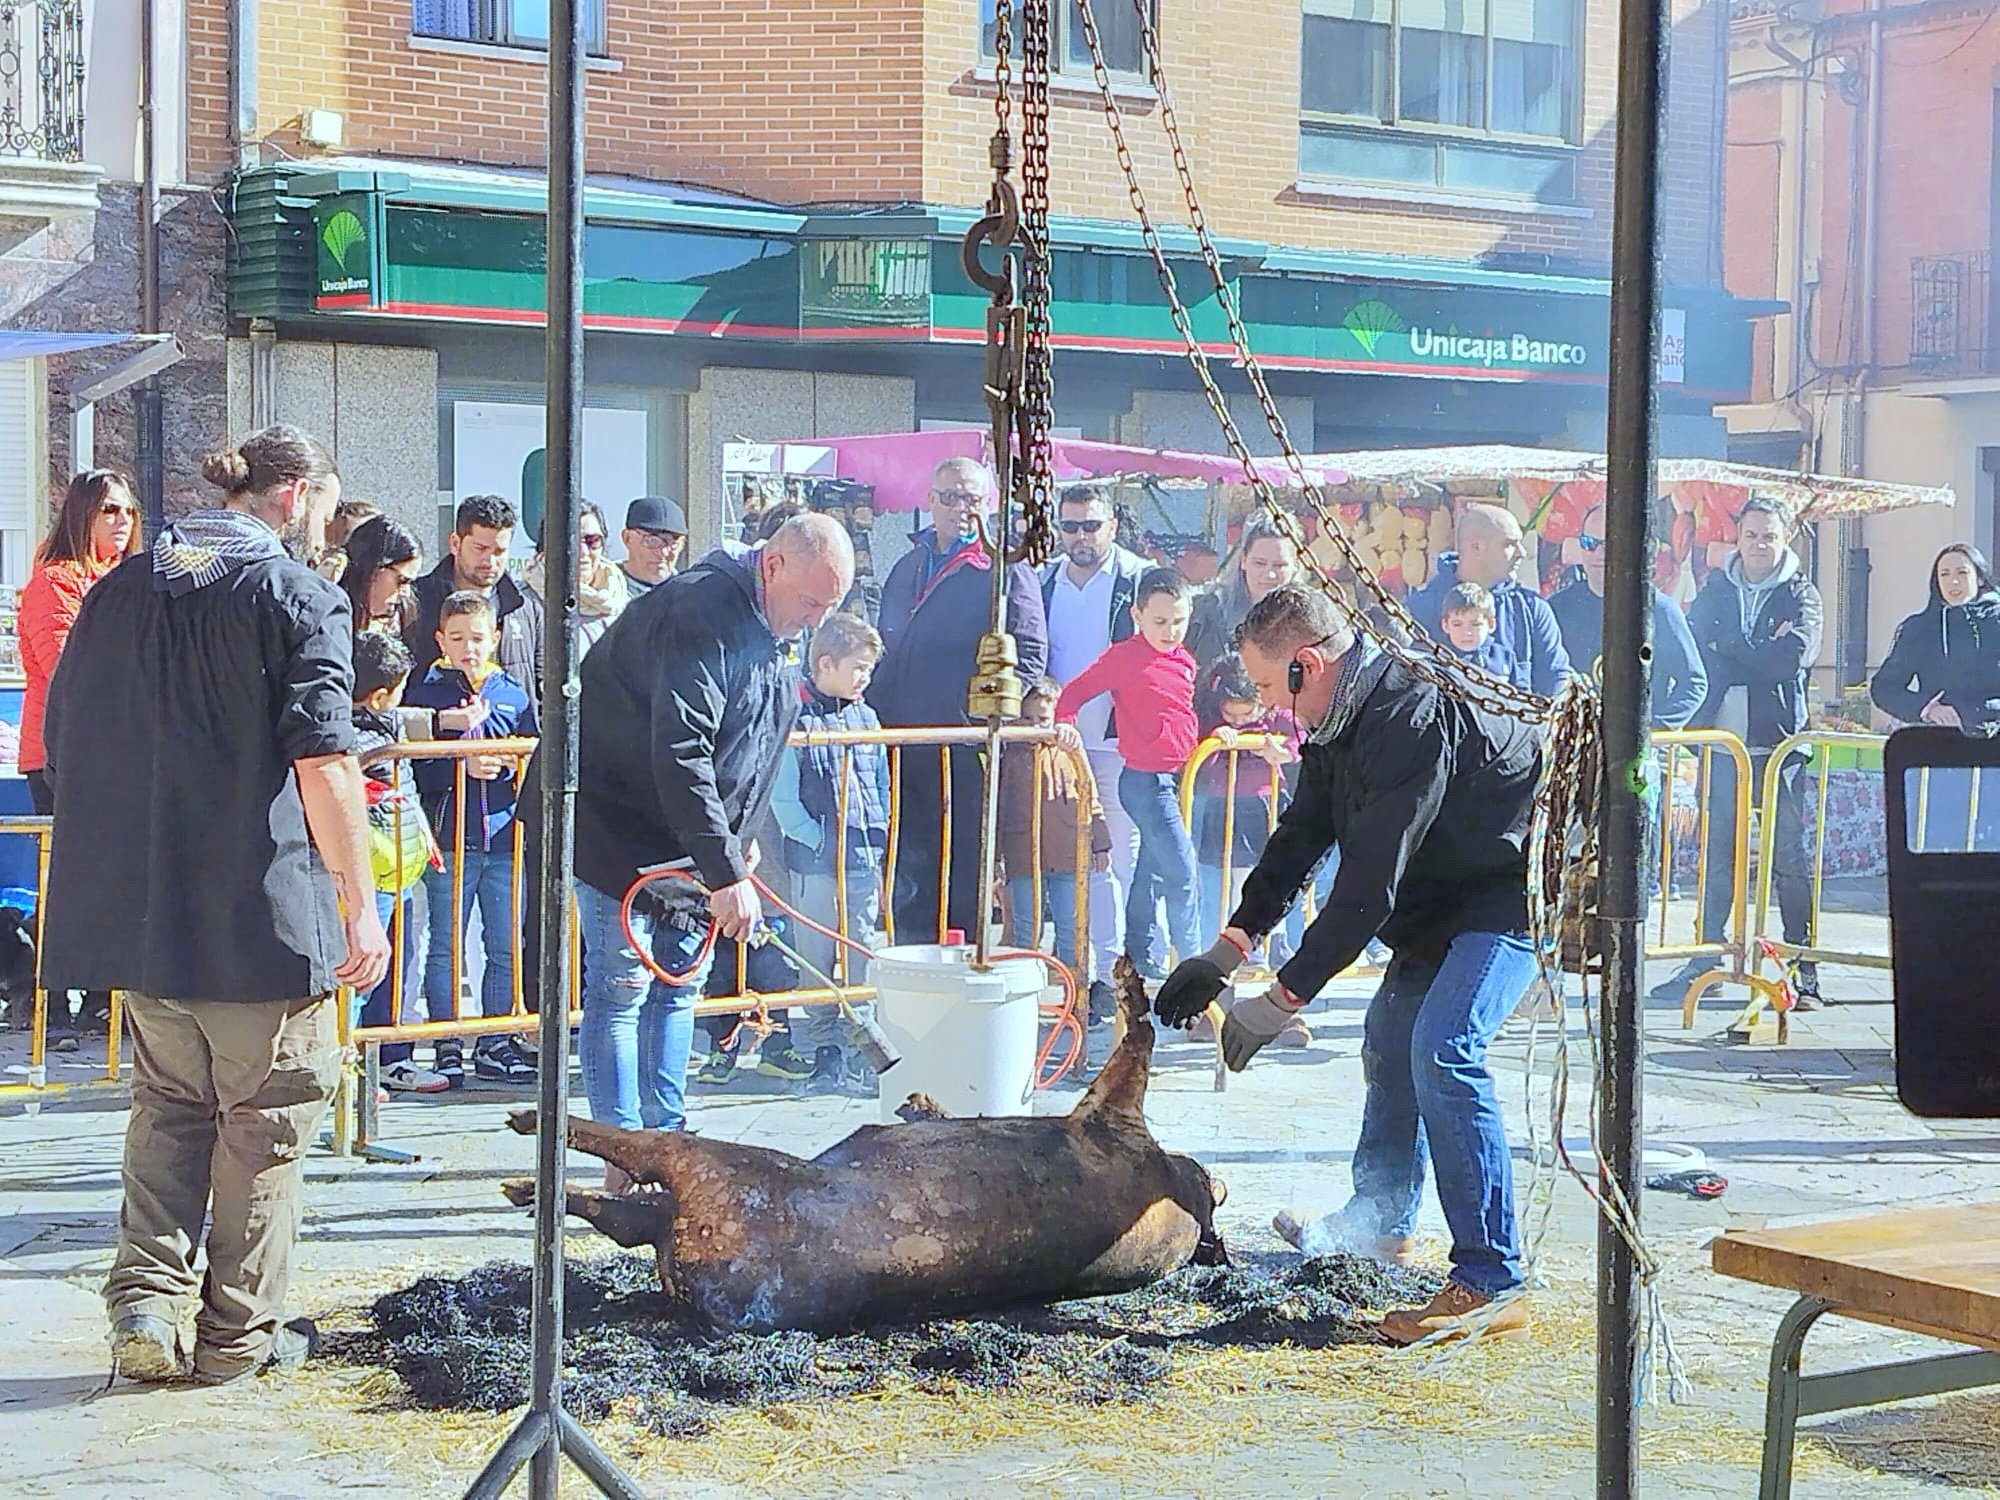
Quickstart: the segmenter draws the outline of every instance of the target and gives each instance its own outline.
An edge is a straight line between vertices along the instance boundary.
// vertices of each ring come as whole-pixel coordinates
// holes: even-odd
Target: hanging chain
[[[1024,254],[1022,293],[1025,313],[1020,421],[1017,425],[1021,473],[1015,484],[1021,515],[1021,543],[1009,557],[1039,566],[1055,552],[1055,488],[1051,450],[1054,392],[1052,336],[1052,256],[1050,238],[1050,87],[1053,64],[1054,0],[1023,0],[1021,131],[1021,238]]]

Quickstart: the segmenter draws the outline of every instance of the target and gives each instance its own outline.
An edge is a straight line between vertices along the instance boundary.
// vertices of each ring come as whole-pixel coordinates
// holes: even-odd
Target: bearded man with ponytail
[[[390,950],[373,902],[364,789],[352,716],[352,628],[347,596],[301,560],[321,546],[340,486],[327,450],[300,429],[276,425],[206,459],[202,473],[221,493],[219,505],[171,521],[150,547],[104,577],[85,599],[50,688],[45,734],[55,811],[41,963],[48,988],[122,991],[133,1052],[118,1251],[106,1290],[115,1373],[152,1382],[191,1374],[211,1385],[301,1363],[313,1345],[311,1324],[282,1320],[300,1215],[304,1156],[330,1101],[339,1067],[331,996],[340,984],[367,992],[385,973]],[[192,1348],[183,1348],[184,1312],[194,1307]],[[193,1271],[205,1227],[206,1277]]]

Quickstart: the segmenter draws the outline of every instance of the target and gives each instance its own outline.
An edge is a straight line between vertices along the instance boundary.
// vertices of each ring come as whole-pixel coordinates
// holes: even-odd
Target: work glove
[[[1283,1030],[1301,1011],[1305,1002],[1296,998],[1281,984],[1275,982],[1266,993],[1239,1001],[1226,1016],[1221,1038],[1225,1064],[1231,1072],[1242,1072],[1254,1056]]]
[[[1227,985],[1229,975],[1244,961],[1245,952],[1227,937],[1223,937],[1205,954],[1184,960],[1165,981],[1155,1000],[1155,1013],[1164,1025],[1184,1029],[1208,1009]]]

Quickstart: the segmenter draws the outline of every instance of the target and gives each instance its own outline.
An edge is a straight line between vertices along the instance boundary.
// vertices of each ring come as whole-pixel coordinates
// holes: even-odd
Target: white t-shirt
[[[1080,587],[1072,579],[1069,563],[1060,563],[1047,608],[1049,674],[1066,686],[1092,664],[1111,644],[1110,608],[1113,580],[1109,559]],[[1083,707],[1078,713],[1077,726],[1087,748],[1102,749],[1108,745],[1106,734],[1112,702],[1106,693]]]

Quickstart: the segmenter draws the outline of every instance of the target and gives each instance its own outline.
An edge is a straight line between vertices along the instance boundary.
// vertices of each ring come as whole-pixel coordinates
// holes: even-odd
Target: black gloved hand
[[[1165,981],[1155,1000],[1155,1013],[1164,1025],[1185,1029],[1216,1000],[1228,983],[1228,977],[1243,960],[1242,951],[1223,938],[1205,954],[1184,960]]]

